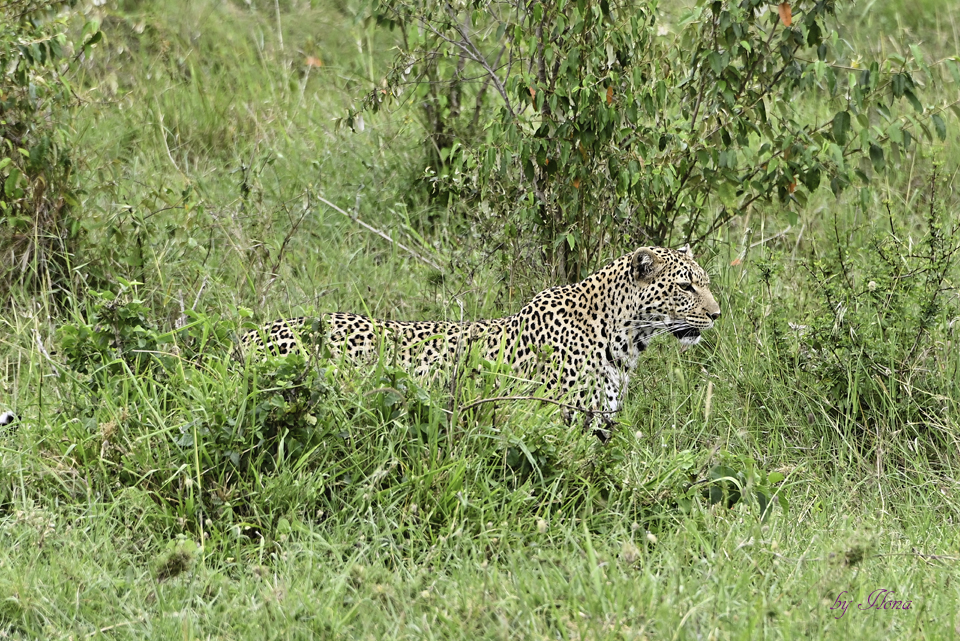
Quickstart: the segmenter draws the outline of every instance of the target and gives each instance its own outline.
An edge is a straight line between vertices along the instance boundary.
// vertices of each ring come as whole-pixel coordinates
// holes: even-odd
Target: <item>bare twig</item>
[[[412,249],[393,239],[388,235],[382,231],[364,222],[357,217],[353,216],[321,196],[317,195],[317,199],[335,211],[350,219],[369,231],[370,231],[403,250],[415,258],[439,271],[443,271],[441,267],[432,260],[421,255]]]
[[[282,242],[275,261],[270,270],[271,275],[275,275],[282,261],[283,256],[290,241],[309,211],[309,206],[305,206],[302,211],[300,216],[289,229]],[[283,206],[286,211],[286,205],[284,202]],[[290,212],[287,210],[288,218]]]
[[[194,303],[191,308],[192,311],[195,311],[200,298],[203,291],[208,281],[208,275],[204,274],[202,282],[200,287],[197,292]]]
[[[454,27],[462,41],[458,41],[445,35],[427,20],[420,20],[421,24],[428,29],[437,37],[462,50],[468,58],[480,65],[488,73],[505,102],[506,107],[510,113],[516,115],[511,102],[504,86],[495,72],[474,44],[467,33],[460,25],[451,7],[447,6],[447,10],[451,15]]]
[[[760,246],[769,242],[783,237],[791,231],[793,225],[788,225],[788,227],[780,232],[766,238],[760,240],[751,244],[750,249]]]
[[[99,634],[104,634],[118,629],[122,627],[131,626],[145,621],[145,617],[141,617],[131,621],[126,621],[106,626],[91,632],[86,635],[87,639],[93,637]]]
[[[185,176],[184,172],[179,167],[173,157],[166,138],[167,130],[164,124],[164,117],[157,100],[157,113],[161,132],[161,136],[168,158],[178,173]]]
[[[485,80],[477,94],[474,114],[470,126],[470,131],[474,131],[478,125],[481,114],[483,99],[487,89],[492,81],[492,77],[486,73]],[[500,68],[500,61],[504,52],[507,47],[502,47],[499,52],[493,66],[495,70]]]
[[[49,362],[55,374],[59,376],[59,371],[56,366],[55,362],[45,348],[42,341],[40,334],[38,330],[34,329],[34,331],[36,342],[40,351],[43,355]]]

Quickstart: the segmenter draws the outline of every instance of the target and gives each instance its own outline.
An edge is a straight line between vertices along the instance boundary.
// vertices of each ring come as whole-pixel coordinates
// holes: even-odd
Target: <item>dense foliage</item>
[[[78,205],[77,187],[73,172],[74,159],[70,147],[69,112],[77,101],[67,78],[76,62],[103,37],[95,22],[88,23],[79,35],[66,36],[66,17],[59,17],[58,10],[74,3],[61,0],[14,0],[0,4],[0,188],[0,294],[6,294],[13,283],[50,287],[63,293],[70,289],[70,260],[82,230],[74,210]]]
[[[484,216],[493,216],[502,232],[493,241],[541,244],[548,261],[568,280],[579,280],[596,265],[599,257],[640,244],[698,243],[759,201],[777,200],[791,222],[822,181],[838,196],[848,186],[866,186],[891,163],[897,164],[918,138],[945,137],[944,105],[924,106],[915,93],[915,83],[937,77],[920,56],[893,54],[865,65],[835,24],[833,0],[809,0],[772,6],[762,0],[700,0],[667,29],[660,24],[658,3],[566,1],[543,3],[505,2],[484,11],[467,3],[401,1],[377,4],[376,16],[400,27],[404,46],[385,85],[369,95],[361,107],[375,112],[396,102],[421,109],[428,134],[428,169],[442,193],[455,193]],[[346,122],[356,126],[360,114],[353,113]],[[912,105],[912,112],[900,110],[902,101]]]

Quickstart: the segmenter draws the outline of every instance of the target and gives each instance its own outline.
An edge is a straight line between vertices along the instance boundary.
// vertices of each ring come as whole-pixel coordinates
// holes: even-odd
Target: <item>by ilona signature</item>
[[[868,596],[866,603],[861,603],[857,604],[857,608],[861,610],[910,610],[912,605],[912,600],[901,600],[896,598],[893,591],[886,589],[877,589]],[[848,608],[853,602],[852,598],[849,600],[842,599],[848,592],[843,590],[837,597],[830,609],[838,611],[834,618],[839,619],[843,617],[846,613]]]

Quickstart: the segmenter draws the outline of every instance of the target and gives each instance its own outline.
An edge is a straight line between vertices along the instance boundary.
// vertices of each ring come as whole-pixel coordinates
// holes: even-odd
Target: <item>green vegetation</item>
[[[778,199],[791,221],[823,181],[837,195],[851,186],[870,184],[870,174],[898,164],[916,136],[945,138],[945,103],[924,107],[917,94],[918,84],[940,82],[948,67],[960,79],[955,62],[928,66],[920,50],[885,51],[879,60],[862,62],[835,25],[835,3],[819,1],[786,2],[775,12],[765,0],[698,2],[665,24],[657,3],[569,2],[494,5],[490,10],[402,0],[381,3],[376,17],[400,26],[402,47],[389,76],[364,100],[363,109],[375,112],[400,100],[419,106],[428,135],[427,172],[441,189],[459,195],[461,202],[482,198],[507,241],[536,243],[561,276],[576,282],[588,274],[598,254],[611,245],[614,251],[640,244],[700,243],[753,204]]]
[[[601,445],[546,404],[476,402],[508,392],[506,364],[475,361],[453,385],[427,385],[386,361],[360,371],[318,356],[240,362],[232,356],[237,333],[276,317],[344,310],[405,319],[469,319],[510,314],[535,292],[571,276],[562,259],[543,249],[520,200],[511,237],[506,202],[422,170],[433,161],[423,141],[438,133],[422,101],[441,100],[449,86],[406,92],[417,99],[361,113],[358,102],[389,75],[402,35],[363,3],[128,0],[111,6],[54,3],[57,13],[32,11],[46,2],[1,2],[0,169],[0,269],[5,295],[0,321],[0,405],[21,419],[0,432],[0,638],[649,638],[953,638],[959,634],[960,400],[957,118],[960,12],[953,3],[926,1],[922,15],[896,0],[844,7],[821,23],[845,44],[826,58],[829,67],[863,70],[897,56],[915,61],[917,106],[885,94],[836,125],[836,107],[810,90],[793,92],[787,120],[852,138],[866,154],[843,165],[850,190],[805,182],[740,209],[730,199],[752,197],[705,187],[689,202],[711,216],[737,214],[705,235],[695,250],[712,279],[724,317],[700,345],[687,351],[663,337],[645,354],[610,444]],[[706,28],[701,13],[661,8],[649,36],[665,47],[676,32]],[[574,273],[616,257],[632,239],[605,235]],[[683,156],[679,137],[642,173],[641,182]],[[458,131],[466,149],[490,131]],[[829,161],[831,138],[806,163]],[[430,71],[442,79],[456,63],[445,59]],[[739,143],[690,137],[702,146]]]

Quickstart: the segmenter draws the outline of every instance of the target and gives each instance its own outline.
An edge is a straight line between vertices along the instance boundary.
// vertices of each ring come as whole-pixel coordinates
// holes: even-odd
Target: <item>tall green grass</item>
[[[337,130],[334,120],[390,57],[391,33],[371,28],[359,6],[300,2],[130,2],[101,12],[106,39],[74,84],[81,98],[72,144],[82,155],[87,254],[76,256],[77,289],[66,304],[16,291],[0,319],[0,403],[19,414],[18,429],[0,433],[0,634],[14,638],[664,638],[952,638],[958,633],[958,379],[956,263],[947,270],[938,308],[924,311],[923,248],[933,220],[948,233],[956,221],[957,140],[920,148],[906,173],[877,180],[874,200],[816,195],[793,228],[774,210],[748,211],[700,250],[724,316],[700,346],[684,351],[670,338],[659,339],[645,354],[611,442],[603,446],[549,405],[526,402],[486,404],[468,413],[456,408],[501,393],[510,373],[490,362],[454,386],[413,380],[387,362],[359,370],[315,357],[243,362],[232,355],[235,336],[265,319],[342,309],[391,318],[469,319],[509,314],[549,282],[538,281],[536,265],[506,265],[479,251],[481,239],[428,206],[410,186],[417,174],[420,129],[410,112],[385,114],[357,135]],[[935,5],[936,20],[900,30],[882,17],[898,11],[892,2],[876,13],[855,6],[844,14],[851,42],[865,50],[916,37],[931,60],[950,55],[954,7]],[[355,216],[441,264],[441,273],[358,225]],[[885,588],[911,609],[867,609],[871,593]],[[905,271],[878,261],[875,247],[894,238]],[[902,320],[877,324],[885,292],[896,294]],[[732,508],[709,500],[710,486],[746,492]],[[901,357],[886,376],[874,365],[887,350]],[[742,487],[710,480],[717,469],[733,471]],[[910,361],[905,356],[921,321],[927,329]],[[927,90],[941,97],[958,93],[950,82]],[[764,516],[755,492],[775,499]],[[339,205],[349,217],[320,204],[318,195]],[[842,318],[829,295],[844,295]]]

